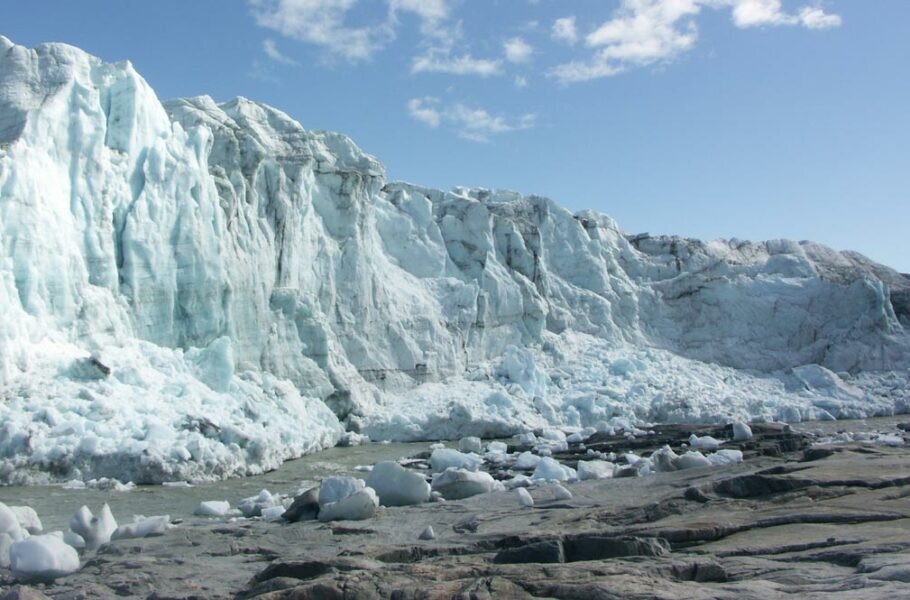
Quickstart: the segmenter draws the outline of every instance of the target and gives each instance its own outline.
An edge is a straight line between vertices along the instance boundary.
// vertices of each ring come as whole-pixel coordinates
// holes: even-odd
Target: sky
[[[163,99],[206,94],[222,102],[241,95],[282,109],[308,128],[342,131],[385,164],[389,178],[445,189],[458,185],[508,189],[548,196],[573,210],[589,208],[611,215],[627,233],[673,234],[706,239],[812,239],[842,250],[854,250],[910,274],[910,19],[910,0],[169,0],[115,2],[108,0],[0,0],[0,33],[27,47],[50,41],[71,43],[107,61],[130,60]]]

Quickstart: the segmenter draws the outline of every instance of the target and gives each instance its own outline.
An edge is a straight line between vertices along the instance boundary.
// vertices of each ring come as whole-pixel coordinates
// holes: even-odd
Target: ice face
[[[458,188],[447,192],[387,181],[382,165],[341,134],[308,131],[282,111],[240,98],[219,105],[207,96],[162,102],[129,63],[106,64],[69,45],[49,44],[31,50],[0,39],[0,405],[0,481],[105,477],[142,482],[207,479],[263,472],[286,459],[336,444],[346,426],[377,441],[502,436],[550,426],[623,426],[644,421],[702,421],[855,417],[910,409],[910,343],[903,324],[910,316],[910,279],[860,256],[805,242],[699,241],[668,237],[626,236],[609,217],[588,211],[573,214],[549,199],[503,191]]]

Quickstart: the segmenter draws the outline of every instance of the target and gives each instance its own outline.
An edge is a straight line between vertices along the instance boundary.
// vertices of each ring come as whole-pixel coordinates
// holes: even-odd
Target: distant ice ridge
[[[341,134],[308,131],[278,110],[240,98],[219,105],[206,96],[162,103],[129,63],[106,64],[69,45],[50,44],[28,49],[0,38],[0,482],[106,477],[143,482],[208,479],[260,472],[290,458],[335,444],[346,427],[380,441],[504,435],[547,426],[580,427],[662,421],[845,418],[910,410],[910,279],[858,255],[804,242],[704,242],[675,238],[625,235],[607,216],[587,211],[573,215],[548,199],[509,192],[459,188],[446,192],[386,181],[382,165]]]

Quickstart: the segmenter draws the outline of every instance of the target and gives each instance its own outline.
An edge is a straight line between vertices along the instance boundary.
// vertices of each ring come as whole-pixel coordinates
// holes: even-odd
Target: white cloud
[[[519,75],[514,77],[514,82],[515,86],[519,88],[526,88],[529,84],[528,79],[524,76]]]
[[[489,142],[493,136],[532,128],[536,122],[536,115],[529,113],[516,118],[495,115],[482,108],[470,107],[460,102],[445,107],[437,97],[412,98],[407,104],[410,116],[432,128],[437,128],[444,123],[461,138],[478,142]]]
[[[783,12],[781,0],[733,0],[732,15],[734,24],[738,27],[743,28],[770,25],[789,25],[799,22],[796,18]]]
[[[408,101],[407,105],[408,111],[411,117],[427,125],[432,128],[436,128],[440,125],[442,117],[440,113],[436,107],[439,103],[439,99],[432,97],[426,97],[422,98],[413,98]]]
[[[487,77],[499,74],[501,70],[501,61],[474,57],[469,54],[463,54],[459,56],[452,56],[447,50],[432,50],[423,55],[416,57],[412,63],[411,72],[415,74],[424,73],[439,73],[455,75],[474,75],[482,77]]]
[[[520,37],[515,37],[504,42],[503,46],[506,60],[513,63],[524,63],[530,60],[534,52],[534,48]]]
[[[842,19],[839,15],[833,14],[827,14],[824,10],[819,7],[803,7],[799,14],[800,20],[804,26],[810,29],[825,29],[839,27],[842,23]]]
[[[585,60],[560,64],[550,70],[548,74],[564,84],[615,75],[630,69],[670,61],[694,47],[698,39],[697,17],[703,9],[730,9],[733,22],[739,28],[766,26],[801,25],[811,29],[821,29],[839,26],[842,22],[838,15],[828,14],[818,7],[803,7],[798,14],[784,12],[781,0],[621,0],[621,4],[610,18],[585,37],[585,46],[592,50],[592,54]],[[569,41],[575,31],[566,21],[559,26],[560,38],[556,31],[559,20],[554,24],[553,36]]]
[[[283,54],[277,47],[276,43],[271,39],[265,39],[262,44],[263,52],[271,59],[277,62],[289,65],[297,65],[298,63],[291,58]]]
[[[421,23],[421,31],[426,35],[431,35],[439,28],[439,24],[449,17],[451,0],[385,0],[388,8],[387,14],[377,21],[359,26],[351,26],[348,22],[349,13],[360,4],[361,0],[248,0],[257,24],[291,38],[321,47],[331,56],[343,58],[352,61],[366,60],[396,37],[400,13],[411,13],[417,16]]]
[[[578,42],[578,35],[576,25],[576,18],[573,16],[556,19],[554,22],[551,30],[551,34],[554,39],[573,45]]]
[[[359,0],[249,0],[257,25],[271,29],[285,36],[322,47],[331,54],[353,61],[367,59],[382,45],[389,32],[384,25],[378,26],[352,27],[345,24],[347,14]]]

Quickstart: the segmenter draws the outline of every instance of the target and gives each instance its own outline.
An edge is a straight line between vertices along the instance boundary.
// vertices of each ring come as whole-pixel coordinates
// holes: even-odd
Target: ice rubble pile
[[[382,166],[341,134],[308,131],[278,110],[240,98],[219,105],[206,96],[162,103],[129,63],[106,64],[69,45],[50,44],[28,49],[0,37],[0,481],[110,477],[139,482],[205,479],[262,472],[291,457],[337,443],[345,427],[381,440],[504,436],[550,425],[777,418],[789,420],[870,415],[908,409],[908,324],[910,279],[858,256],[803,242],[700,242],[675,238],[627,237],[610,218],[591,212],[572,214],[546,198],[463,188],[445,192],[385,180]]]

